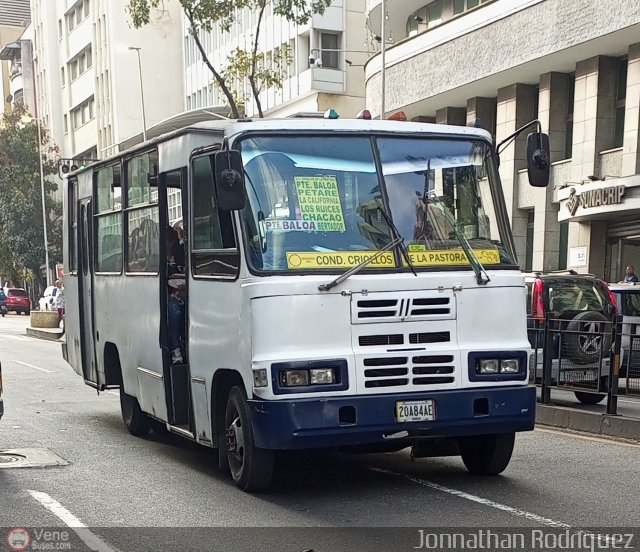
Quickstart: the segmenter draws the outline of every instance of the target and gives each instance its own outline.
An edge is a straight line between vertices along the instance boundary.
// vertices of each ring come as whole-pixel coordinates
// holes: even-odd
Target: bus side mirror
[[[528,135],[527,140],[527,157],[528,177],[531,186],[538,187],[545,187],[549,185],[550,171],[550,152],[549,139],[548,135],[540,132],[535,132]]]
[[[246,201],[246,194],[244,178],[244,170],[240,152],[235,150],[218,151],[215,155],[214,162],[215,188],[218,207],[223,210],[228,211],[240,210],[244,209]]]

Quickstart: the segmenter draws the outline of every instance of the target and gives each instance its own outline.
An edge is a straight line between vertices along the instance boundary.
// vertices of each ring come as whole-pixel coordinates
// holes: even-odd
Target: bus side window
[[[193,234],[192,247],[192,260],[191,264],[194,275],[199,276],[211,276],[229,278],[237,277],[239,266],[239,254],[233,224],[233,217],[231,212],[221,210],[217,208],[214,192],[213,156],[205,156],[192,159],[192,193],[191,226]]]

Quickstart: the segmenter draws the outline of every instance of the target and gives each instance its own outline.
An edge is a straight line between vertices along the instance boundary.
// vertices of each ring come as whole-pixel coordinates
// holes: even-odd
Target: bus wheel
[[[122,417],[126,427],[131,434],[135,436],[144,436],[148,434],[151,428],[150,419],[141,411],[140,406],[136,397],[126,394],[121,386],[120,395],[120,401]]]
[[[461,456],[466,467],[470,473],[478,475],[496,475],[501,473],[508,465],[512,455],[515,439],[515,433],[508,433],[461,438],[459,443]]]
[[[232,476],[237,486],[245,491],[256,491],[265,490],[270,484],[273,472],[275,460],[275,453],[271,450],[256,448],[254,438],[249,411],[244,391],[241,387],[235,386],[230,390],[227,402],[225,416],[225,431],[227,458]]]

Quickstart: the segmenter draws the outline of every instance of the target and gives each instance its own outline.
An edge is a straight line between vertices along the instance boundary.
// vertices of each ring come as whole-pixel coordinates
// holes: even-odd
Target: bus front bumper
[[[321,398],[268,401],[256,399],[248,401],[252,419],[256,447],[279,450],[340,447],[390,442],[396,439],[407,441],[407,445],[425,438],[440,437],[454,437],[526,431],[534,429],[535,420],[536,395],[535,387],[497,387],[448,391]],[[435,420],[429,421],[401,423],[396,420],[396,402],[401,401],[424,401],[430,399],[434,401]]]

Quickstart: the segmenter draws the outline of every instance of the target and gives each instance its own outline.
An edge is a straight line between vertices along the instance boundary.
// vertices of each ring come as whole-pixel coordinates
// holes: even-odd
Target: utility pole
[[[35,71],[35,60],[32,60],[32,65],[34,92],[34,114],[37,127],[38,141],[38,150],[40,177],[43,227],[43,231],[45,258],[45,268],[46,286],[50,287],[50,274],[49,257],[47,219],[45,186],[44,171],[42,155],[42,134],[40,116],[38,105],[38,97],[39,91],[37,85],[37,75]]]
[[[381,108],[380,119],[384,121],[385,115],[385,106],[386,78],[385,70],[386,68],[386,0],[382,0],[381,7]]]
[[[129,47],[129,50],[135,51],[137,55],[138,60],[139,76],[140,92],[141,100],[141,108],[143,133],[143,141],[146,142],[147,138],[146,129],[147,131],[145,108],[144,94],[143,85],[142,72],[140,50],[142,49],[139,47]]]

